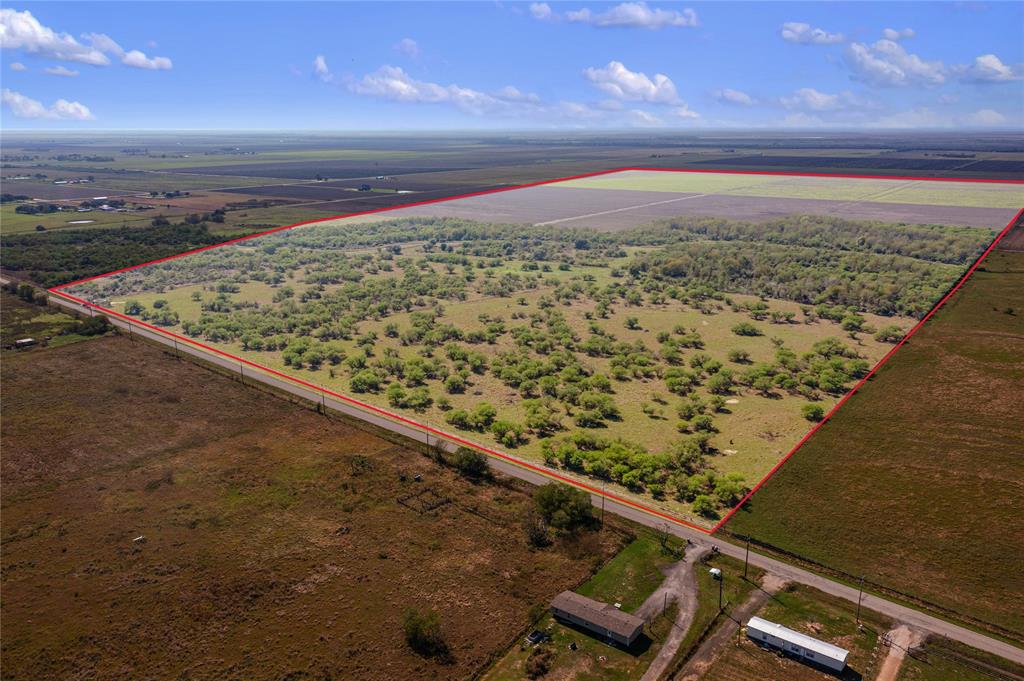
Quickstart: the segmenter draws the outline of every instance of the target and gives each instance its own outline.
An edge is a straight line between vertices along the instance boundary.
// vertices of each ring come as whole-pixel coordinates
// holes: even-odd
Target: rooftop
[[[612,605],[600,602],[570,591],[564,591],[555,597],[551,603],[552,607],[562,611],[567,612],[598,626],[627,638],[644,625],[644,620],[634,615],[622,611]]]
[[[787,642],[796,644],[819,655],[845,663],[848,655],[848,651],[837,646],[821,641],[810,636],[790,629],[779,624],[757,617],[752,617],[747,624],[748,628],[768,633]]]

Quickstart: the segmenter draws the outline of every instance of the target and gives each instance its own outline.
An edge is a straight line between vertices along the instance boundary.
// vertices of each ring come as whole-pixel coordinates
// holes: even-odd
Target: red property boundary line
[[[47,289],[50,293],[91,310],[132,323],[158,334],[253,368],[319,393],[452,442],[481,452],[509,463],[654,516],[709,535],[716,533],[838,410],[855,393],[957,292],[1024,213],[1023,207],[975,261],[954,287],[848,392],[833,407],[719,522],[709,529],[560,474],[548,469],[470,441],[401,415],[314,384],[106,308],[69,294],[62,290],[80,284],[306,225],[468,198],[629,171],[694,173],[919,181],[1024,184],[1024,180],[1001,180],[982,178],[921,177],[874,175],[863,175],[706,169],[680,169],[629,167],[619,168],[428,200],[311,220],[275,228],[71,282]]]

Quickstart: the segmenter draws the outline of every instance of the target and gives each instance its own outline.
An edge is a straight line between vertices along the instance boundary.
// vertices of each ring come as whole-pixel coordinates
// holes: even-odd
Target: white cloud
[[[695,120],[701,118],[700,114],[690,109],[686,103],[681,103],[671,110],[672,115],[679,118]]]
[[[71,102],[59,98],[52,106],[47,107],[40,102],[8,89],[4,88],[0,98],[16,117],[30,119],[90,120],[95,119],[88,107],[78,102]]]
[[[788,109],[800,109],[814,111],[832,111],[843,107],[844,96],[837,94],[830,94],[821,92],[813,88],[799,88],[791,97],[782,97],[781,102]]]
[[[962,119],[963,124],[980,127],[997,126],[1006,124],[1007,120],[1006,116],[992,109],[982,109],[970,114]]]
[[[599,27],[628,27],[655,30],[670,27],[693,27],[698,25],[698,19],[695,11],[687,8],[680,11],[650,8],[644,1],[638,2],[624,2],[604,12],[596,13],[587,8],[566,12],[565,17],[569,22],[584,23]],[[548,11],[547,15],[537,18],[551,18],[550,7],[544,5]],[[531,14],[537,15],[531,5]]]
[[[748,107],[753,105],[755,101],[750,95],[744,92],[729,88],[722,88],[712,92],[713,97],[717,100],[723,103],[732,105]]]
[[[885,28],[882,33],[884,39],[892,41],[896,41],[913,38],[917,35],[914,29],[908,28],[898,30],[890,28]]]
[[[656,127],[664,125],[662,120],[655,115],[643,110],[634,109],[629,111],[629,120],[631,124],[640,127]]]
[[[13,71],[20,72],[24,72],[28,70],[28,69],[23,63],[19,62],[12,62],[8,67]]]
[[[871,45],[860,43],[851,43],[846,50],[846,61],[855,79],[875,86],[897,87],[917,85],[934,86],[943,84],[946,80],[947,68],[942,61],[927,61],[914,54],[910,54],[899,44],[891,40],[882,39]]]
[[[131,50],[124,54],[121,61],[125,66],[150,70],[168,70],[172,69],[172,63],[170,59],[165,57],[149,57],[144,53],[138,50]]]
[[[317,55],[313,61],[313,72],[316,77],[323,82],[333,82],[334,77],[329,68],[323,55]]]
[[[602,113],[585,104],[571,101],[560,101],[555,110],[557,114],[570,119],[587,120],[592,120],[600,118],[604,115]]]
[[[1016,67],[1003,63],[1000,58],[993,54],[986,54],[975,58],[971,64],[955,68],[962,79],[969,82],[988,83],[1016,81],[1022,79],[1022,70],[1020,66]]]
[[[653,80],[641,72],[632,72],[620,61],[611,61],[605,68],[588,68],[584,70],[585,77],[596,87],[618,99],[629,101],[643,101],[655,103],[673,103],[679,101],[675,85],[665,74],[655,74]]]
[[[835,44],[843,42],[845,38],[842,34],[829,33],[823,29],[813,27],[807,23],[799,22],[785,22],[780,30],[780,35],[784,41],[798,44],[811,45],[820,45]]]
[[[420,49],[418,43],[414,40],[410,38],[404,38],[395,44],[394,48],[399,54],[414,59],[418,57],[420,53]]]
[[[349,89],[357,94],[403,102],[424,103],[444,103],[452,105],[464,112],[474,115],[492,114],[515,115],[538,110],[539,97],[532,94],[525,94],[510,86],[491,94],[454,84],[444,85],[414,79],[400,67],[385,65],[349,85]]]
[[[67,33],[59,33],[48,27],[44,26],[28,11],[21,12],[11,9],[0,9],[0,46],[4,49],[21,49],[30,54],[51,59],[103,66],[109,64],[109,58],[97,47],[83,45]]]
[[[48,74],[63,77],[77,77],[80,73],[80,71],[68,69],[64,66],[58,65],[59,66],[45,68],[44,72]]]
[[[541,3],[536,2],[529,4],[529,12],[535,19],[544,20],[548,20],[554,18],[553,12],[550,6],[546,3],[540,2]]]
[[[67,61],[105,67],[111,63],[109,55],[114,55],[126,66],[154,70],[168,70],[172,68],[171,59],[164,57],[150,57],[138,50],[126,51],[115,41],[107,35],[99,33],[85,33],[82,37],[89,44],[83,44],[67,33],[59,33],[43,25],[28,11],[20,12],[4,8],[0,12],[0,47],[7,49],[20,49],[30,54],[60,61]]]

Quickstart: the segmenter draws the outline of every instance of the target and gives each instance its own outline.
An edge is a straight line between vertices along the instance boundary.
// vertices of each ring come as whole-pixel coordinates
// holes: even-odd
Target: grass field
[[[584,580],[622,545],[621,533],[611,527],[538,550],[529,549],[518,518],[531,499],[517,486],[471,484],[417,453],[268,395],[124,337],[110,337],[3,359],[3,511],[2,599],[4,678],[15,679],[180,676],[231,679],[326,677],[372,679],[466,677],[483,665],[527,624],[529,608]],[[406,608],[436,609],[454,661],[444,665],[412,654],[404,642],[401,621]],[[399,504],[397,498],[425,490],[452,502],[424,515]]]
[[[1024,205],[1024,185],[890,180],[784,177],[765,175],[720,174],[686,172],[680,173],[631,171],[558,183],[558,187],[568,187],[673,192],[682,192],[787,198],[806,198],[848,201],[1018,209]]]
[[[776,594],[756,615],[849,650],[848,669],[842,679],[874,679],[880,663],[888,650],[879,643],[879,637],[891,627],[892,623],[883,616],[864,610],[860,613],[864,629],[858,630],[853,604],[834,598],[809,587],[791,586]],[[702,678],[711,681],[748,681],[752,679],[785,679],[789,681],[817,681],[834,677],[760,647],[742,635],[727,646]]]
[[[729,361],[729,351],[739,347],[750,353],[747,364],[772,361],[779,341],[799,355],[811,351],[814,344],[832,337],[845,336],[837,323],[824,320],[765,325],[764,335],[740,338],[731,329],[750,317],[720,304],[717,309],[701,311],[690,305],[671,301],[658,305],[616,308],[599,324],[623,342],[648,343],[660,333],[670,333],[677,325],[698,330],[705,342],[702,354],[741,370],[745,365]],[[721,471],[740,474],[749,482],[763,476],[810,427],[800,410],[807,400],[798,395],[779,392],[766,397],[753,390],[736,389],[715,418],[717,432],[712,433],[716,465]],[[600,430],[601,436],[639,441],[651,451],[664,451],[680,436],[674,398],[664,381],[654,376],[641,380],[617,381],[613,390],[622,417],[606,422]],[[448,323],[468,333],[485,329],[489,320],[508,316],[512,301],[522,299],[511,308],[523,315],[538,312],[559,282],[571,282],[587,276],[599,285],[613,282],[606,267],[579,267],[566,271],[552,270],[545,285],[508,296],[471,295],[464,301],[445,301],[438,323]],[[448,409],[471,409],[482,400],[498,408],[502,417],[521,423],[527,418],[521,394],[490,373],[473,376],[471,389],[446,396],[451,406],[436,403],[412,413],[416,419],[450,431],[445,419]],[[289,366],[280,352],[250,351],[240,342],[220,342],[215,345],[263,365],[343,393],[352,394],[350,374],[340,368]],[[189,285],[129,296],[147,307],[161,299],[179,315],[182,323],[201,319],[210,285]],[[398,312],[360,325],[359,333],[375,335],[375,355],[393,355],[407,362],[419,356],[419,349],[387,334],[388,324],[404,329],[412,324],[417,313]],[[594,300],[578,300],[560,309],[570,327],[582,338],[596,317]],[[243,305],[266,306],[272,304],[278,287],[254,280],[240,285],[234,299]],[[862,333],[854,340],[846,339],[872,365],[892,346]],[[543,437],[531,437],[516,447],[515,453],[541,461]],[[516,349],[513,338],[505,336],[482,347],[490,357]],[[876,329],[894,323],[906,329],[913,323],[908,318],[865,317]],[[800,304],[771,299],[769,308],[801,318]],[[393,408],[385,391],[358,394],[360,399],[385,408]],[[523,261],[509,259],[493,270],[495,280],[504,273],[522,272]],[[604,357],[587,358],[592,369],[607,375],[612,374],[612,359]],[[686,512],[687,506],[668,499],[653,502],[672,512]],[[757,297],[738,295],[731,297],[736,305],[757,304]],[[469,436],[492,446],[502,446],[498,440],[484,433]],[[358,338],[340,343],[348,354],[358,353]],[[827,410],[839,397],[828,394],[817,401]],[[438,394],[444,394],[441,380],[429,380],[425,384]],[[421,246],[403,250],[409,257],[424,255]],[[109,302],[116,310],[127,301],[123,295]],[[635,329],[626,328],[631,317],[639,323]],[[326,295],[338,287],[326,286]],[[373,253],[365,249],[350,254]],[[181,334],[181,325],[170,327]]]
[[[1020,397],[1024,392],[1024,252],[994,251],[968,282],[859,393],[782,468],[729,523],[727,530],[738,535],[752,535],[755,539],[946,608],[964,616],[997,626],[1020,641],[1024,636],[1024,610],[1007,605],[1024,600],[1024,574],[1019,570],[1020,548],[1024,543],[1024,519],[1021,515],[1024,433],[1020,426]]]

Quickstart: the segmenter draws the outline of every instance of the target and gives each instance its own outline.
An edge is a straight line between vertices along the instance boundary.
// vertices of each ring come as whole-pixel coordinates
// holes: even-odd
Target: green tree
[[[433,609],[422,613],[414,609],[410,609],[405,614],[403,621],[403,628],[407,644],[418,654],[428,657],[445,657],[449,655],[449,648],[446,642],[441,628],[438,614]]]
[[[802,416],[809,421],[818,422],[824,418],[825,414],[825,410],[821,405],[815,404],[806,404],[802,406],[801,411]]]
[[[589,494],[582,490],[563,483],[550,483],[537,488],[534,494],[535,505],[542,518],[550,526],[563,531],[572,532],[589,525],[593,522],[592,507]]]

